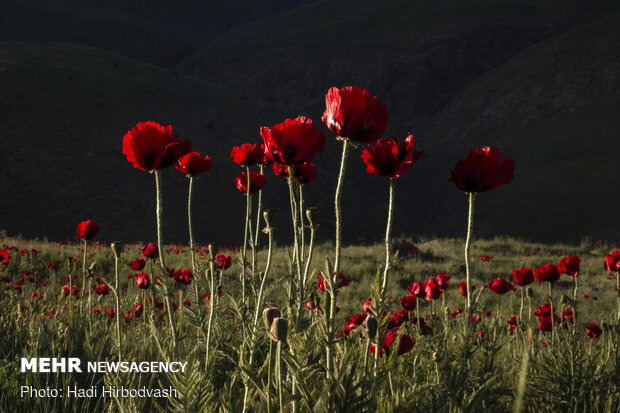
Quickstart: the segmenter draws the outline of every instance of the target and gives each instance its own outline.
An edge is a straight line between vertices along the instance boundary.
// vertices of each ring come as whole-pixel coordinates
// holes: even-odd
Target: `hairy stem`
[[[191,252],[192,266],[192,270],[195,274],[196,272],[195,248],[192,229],[192,222],[191,218],[192,214],[192,203],[193,183],[194,179],[191,175],[189,179],[188,200],[188,214],[189,244]]]
[[[390,182],[388,216],[387,224],[386,228],[385,245],[386,258],[382,283],[380,294],[380,304],[378,308],[379,313],[383,312],[382,311],[382,306],[385,299],[385,289],[386,291],[388,273],[390,266],[390,240],[392,227],[393,215],[394,194],[395,188],[395,180],[391,179]]]
[[[157,232],[159,254],[159,258],[160,264],[163,270],[165,270],[165,261],[163,244],[162,235],[162,209],[163,211],[162,201],[161,170],[156,170],[154,171],[156,183],[156,210]]]
[[[468,218],[467,233],[465,245],[464,255],[466,271],[466,279],[467,301],[467,319],[471,318],[471,283],[470,270],[469,255],[472,232],[474,211],[474,207],[475,193],[471,192],[468,195],[468,203],[469,207],[468,212]],[[466,327],[467,325],[470,323],[466,323]]]

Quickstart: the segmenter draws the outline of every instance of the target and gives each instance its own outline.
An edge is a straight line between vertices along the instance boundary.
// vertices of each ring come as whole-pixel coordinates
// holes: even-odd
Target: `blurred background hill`
[[[333,196],[341,146],[320,121],[327,88],[354,84],[368,89],[389,107],[390,121],[386,135],[404,138],[410,131],[427,156],[396,184],[395,235],[451,236],[464,234],[466,199],[447,179],[452,166],[475,146],[493,145],[516,161],[514,183],[478,197],[476,223],[478,236],[505,234],[538,241],[579,240],[583,235],[617,241],[613,220],[620,197],[616,192],[616,155],[620,150],[620,1],[449,0],[443,1],[256,1],[6,0],[0,4],[0,173],[4,176],[0,201],[0,228],[12,234],[60,239],[73,235],[76,223],[89,218],[101,224],[101,239],[154,240],[154,177],[134,169],[121,153],[123,134],[142,119],[172,124],[176,133],[193,141],[194,149],[214,157],[214,169],[200,178],[196,185],[195,234],[198,241],[239,244],[245,203],[232,182],[240,169],[229,158],[231,147],[248,141],[259,142],[258,128],[301,114],[311,117],[327,135],[326,151],[317,156],[318,179],[306,187],[306,202],[322,208],[322,238],[333,236]],[[384,232],[388,185],[385,179],[366,174],[359,149],[351,155],[344,195],[345,242],[376,242]],[[186,179],[174,169],[164,171],[165,240],[186,242]],[[286,183],[267,171],[266,206],[280,210],[282,240],[289,241]]]

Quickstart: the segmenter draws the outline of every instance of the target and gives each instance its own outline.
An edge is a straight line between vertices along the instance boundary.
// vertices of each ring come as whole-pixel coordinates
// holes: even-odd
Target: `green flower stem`
[[[271,364],[272,360],[273,344],[273,340],[270,339],[269,342],[268,365],[268,372],[266,389],[267,401],[267,412],[270,413],[271,405],[271,372],[272,368]]]
[[[86,271],[87,249],[87,241],[88,240],[84,239],[84,249],[82,266],[83,274],[82,291],[82,295],[84,295],[86,291]],[[88,303],[88,311],[90,311],[90,292],[89,290]],[[80,303],[80,308],[82,308],[83,304],[83,299]]]
[[[342,229],[342,217],[341,200],[344,177],[346,171],[348,151],[350,145],[347,139],[343,139],[343,148],[340,168],[336,190],[335,197],[336,234],[335,256],[334,267],[334,272],[338,274],[340,267],[341,249],[342,239],[341,241]]]
[[[317,227],[316,225],[311,225],[310,232],[310,238],[308,250],[308,256],[306,257],[304,273],[302,283],[303,286],[307,285],[307,281],[310,267],[313,255],[314,245],[315,239],[315,235]]]
[[[300,260],[303,264],[304,260],[305,250],[305,241],[304,218],[303,195],[303,185],[300,183],[298,183],[297,188],[298,188],[299,198],[298,209],[300,222],[299,220],[300,245]]]
[[[162,209],[163,211],[162,202],[161,172],[159,169],[154,171],[156,183],[156,210],[157,228],[157,232],[159,255],[159,259],[162,270],[166,269],[162,236]]]
[[[524,301],[525,289],[523,286],[521,289],[522,291],[521,296],[521,300],[519,314],[519,322],[523,321],[522,320],[522,314],[524,305]]]
[[[388,272],[390,267],[390,240],[392,227],[393,217],[394,196],[396,180],[390,178],[388,217],[386,229],[385,246],[386,257],[383,277],[380,294],[380,302],[378,308],[379,314],[383,313],[382,312],[382,308],[385,298],[385,292],[387,285]]]
[[[258,246],[258,241],[260,229],[260,221],[262,206],[262,188],[258,193],[258,199],[256,226],[256,230],[254,236],[254,247]],[[260,165],[259,168],[259,174],[263,174],[264,169],[264,165]]]
[[[555,341],[555,326],[554,313],[554,309],[552,297],[552,282],[548,282],[548,288],[550,307],[550,316],[552,328],[552,343],[556,342]]]
[[[283,408],[282,385],[282,354],[281,345],[283,344],[278,340],[276,350],[276,363],[277,375],[278,391],[280,412],[284,412]]]
[[[295,198],[295,193],[294,174],[293,167],[289,165],[288,168],[288,180],[290,204],[293,227],[294,243],[294,257],[296,267],[298,298],[297,314],[295,320],[297,323],[300,319],[303,305],[304,287],[302,283],[301,260],[301,250],[299,244],[297,222],[297,208],[298,206]]]
[[[209,318],[207,330],[206,349],[206,360],[210,359],[209,358],[211,333],[212,329],[214,314],[214,308],[216,297],[217,292],[215,284],[215,263],[214,259],[213,246],[209,244],[209,250],[210,256],[209,263],[209,267],[208,271],[210,275],[210,279],[209,280],[211,293],[210,302]]]
[[[327,320],[327,328],[328,338],[326,348],[326,367],[328,377],[332,376],[333,361],[332,356],[333,341],[337,295],[338,276],[340,268],[342,241],[342,210],[341,206],[342,190],[344,182],[344,176],[346,171],[348,151],[350,145],[347,139],[343,139],[343,146],[341,162],[339,174],[336,188],[335,199],[336,235],[334,269],[334,275],[332,284],[334,287],[330,293],[330,303],[329,314]]]
[[[617,272],[616,273],[616,283],[618,307],[618,312],[617,317],[620,322],[620,271],[619,271]]]
[[[193,238],[191,214],[192,208],[192,203],[193,183],[194,179],[191,175],[189,178],[188,201],[188,214],[189,244],[191,252],[192,266],[192,270],[195,274],[196,270],[195,247]]]
[[[242,261],[242,272],[241,276],[242,292],[242,311],[245,316],[246,298],[246,264],[247,262],[246,257],[248,241],[249,220],[251,215],[251,179],[250,168],[246,166],[247,183],[246,190],[246,213],[245,224],[244,245],[243,250],[241,255]]]
[[[467,321],[471,316],[471,281],[470,272],[469,255],[472,232],[473,223],[474,209],[475,193],[471,192],[468,195],[468,201],[469,209],[468,216],[467,235],[465,245],[465,249],[464,254],[466,270],[466,279],[467,301]],[[466,326],[470,325],[466,322]]]
[[[113,291],[115,296],[116,302],[116,332],[118,343],[118,349],[119,363],[122,359],[121,350],[121,344],[120,321],[121,309],[120,309],[119,286],[119,270],[118,266],[119,262],[119,256],[115,254],[115,262],[114,266],[115,274],[115,287]]]

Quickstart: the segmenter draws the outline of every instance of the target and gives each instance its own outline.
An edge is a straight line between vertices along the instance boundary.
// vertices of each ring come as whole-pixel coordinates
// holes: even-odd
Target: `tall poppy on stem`
[[[617,285],[616,286],[618,306],[618,312],[617,317],[620,321],[620,251],[615,251],[605,255],[605,270],[617,273],[616,274],[616,281]]]
[[[92,239],[99,231],[98,225],[94,222],[90,220],[86,220],[88,221],[83,221],[78,224],[77,229],[78,234],[83,241],[83,245],[84,253],[83,251],[82,271],[83,275],[82,286],[83,291],[86,291],[86,270],[87,254],[88,240]],[[89,281],[89,287],[88,291],[89,297],[89,309],[90,307],[90,302],[91,290],[90,286],[91,284]],[[80,303],[80,308],[82,308],[82,303]]]
[[[191,216],[193,184],[195,177],[204,172],[209,171],[212,167],[212,158],[208,156],[203,156],[197,152],[192,152],[179,158],[178,164],[174,167],[189,179],[188,200],[188,218],[189,240],[191,252],[192,264],[192,268],[194,272],[196,271],[195,248],[193,237]]]
[[[123,136],[123,153],[135,168],[154,173],[156,182],[156,201],[157,229],[160,266],[165,269],[165,259],[163,251],[161,215],[162,211],[162,194],[160,169],[174,165],[181,156],[190,152],[192,146],[190,140],[179,141],[178,137],[171,133],[172,125],[163,125],[150,121],[140,122]]]
[[[341,197],[345,174],[349,147],[360,142],[371,142],[381,137],[388,123],[388,117],[387,108],[366,90],[356,86],[348,86],[341,89],[334,87],[330,88],[326,95],[326,109],[322,117],[323,122],[343,143],[343,148],[340,167],[335,196],[336,236],[335,247],[334,274],[338,274],[340,270],[340,261],[342,238],[342,220]],[[336,297],[332,296],[328,322],[327,369],[328,378],[332,373],[332,349],[331,342],[333,337]]]
[[[260,132],[264,141],[266,157],[280,164],[286,165],[287,169],[291,214],[293,226],[294,244],[294,260],[295,264],[297,289],[299,298],[296,316],[293,322],[297,323],[302,313],[303,303],[305,303],[304,292],[304,286],[302,282],[302,253],[300,241],[303,225],[303,214],[300,203],[296,195],[296,185],[294,181],[296,165],[312,163],[312,158],[324,149],[325,138],[323,133],[316,128],[310,118],[299,116],[294,119],[287,119],[283,122],[269,127],[261,127]]]
[[[534,274],[529,267],[520,267],[520,268],[512,270],[513,278],[516,284],[521,287],[521,302],[519,316],[519,320],[522,319],[522,315],[524,303],[524,297],[526,293],[525,287],[534,281]],[[528,296],[528,312],[531,318],[531,300]]]
[[[154,173],[156,184],[156,210],[157,232],[160,264],[162,271],[166,268],[163,250],[162,229],[162,203],[161,170],[174,164],[182,156],[190,152],[192,146],[190,140],[179,141],[178,137],[171,133],[172,125],[161,125],[152,121],[140,122],[123,136],[123,153],[135,168]],[[174,347],[176,347],[176,339],[168,297],[165,297],[167,307]]]
[[[494,148],[486,146],[481,148],[472,150],[467,158],[461,159],[457,164],[451,173],[449,180],[468,195],[468,202],[469,208],[468,217],[467,234],[464,253],[466,270],[467,306],[467,316],[471,316],[471,288],[469,258],[469,251],[473,225],[474,203],[476,194],[497,188],[502,185],[508,184],[512,181],[514,170],[514,164],[511,158],[505,158],[502,162],[500,151]]]
[[[551,311],[553,314],[552,284],[556,281],[560,279],[560,275],[557,264],[545,264],[545,265],[535,268],[534,273],[535,277],[538,282],[548,282],[548,288],[549,302],[551,307]],[[555,333],[553,329],[552,334],[552,343],[555,339]],[[553,328],[553,317],[551,321]]]
[[[574,285],[573,292],[573,299],[576,300],[577,298],[578,284],[578,277],[580,269],[580,265],[582,258],[574,255],[569,255],[569,256],[562,258],[558,264],[558,269],[560,273],[568,275],[572,277]]]

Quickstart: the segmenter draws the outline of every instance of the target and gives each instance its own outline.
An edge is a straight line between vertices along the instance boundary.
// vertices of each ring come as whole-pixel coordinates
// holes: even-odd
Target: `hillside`
[[[0,174],[5,177],[0,205],[2,220],[0,228],[29,237],[49,236],[59,240],[75,234],[75,226],[81,219],[93,219],[100,224],[102,239],[151,240],[155,237],[154,214],[154,179],[148,173],[134,169],[121,153],[123,135],[141,119],[173,124],[174,132],[193,141],[195,150],[210,154],[215,158],[213,171],[196,185],[196,229],[198,239],[206,239],[216,233],[225,235],[229,227],[237,222],[224,222],[227,210],[231,215],[244,213],[242,202],[233,184],[236,169],[229,158],[231,141],[246,141],[250,133],[256,133],[259,122],[252,112],[219,86],[205,81],[184,77],[166,70],[95,49],[75,45],[54,43],[0,43],[0,88],[4,97],[0,101],[0,123],[2,127]],[[186,240],[186,215],[187,179],[174,169],[164,171],[166,235],[177,240]]]

